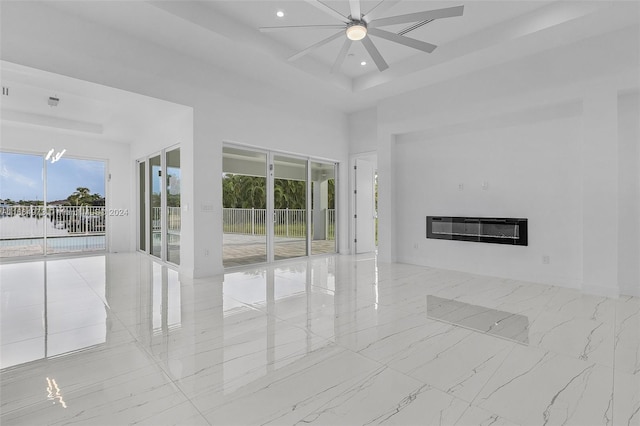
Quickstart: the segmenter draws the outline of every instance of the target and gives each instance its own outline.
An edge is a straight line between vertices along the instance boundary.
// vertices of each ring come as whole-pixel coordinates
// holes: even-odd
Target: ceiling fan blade
[[[333,73],[338,72],[344,61],[346,57],[352,42],[353,41],[347,38],[344,43],[331,69],[331,73]]]
[[[402,0],[382,0],[375,6],[371,10],[364,14],[363,18],[366,22],[370,22],[376,18],[396,4]]]
[[[361,15],[360,0],[349,0],[351,16],[352,19],[359,20],[361,19]]]
[[[421,41],[376,28],[368,28],[368,34],[372,35],[416,49],[429,53],[431,53],[437,46],[432,44]]]
[[[344,29],[346,25],[341,25],[310,25],[288,26],[261,27],[258,29],[262,32],[273,32],[282,30],[295,29]]]
[[[342,31],[337,33],[312,45],[292,56],[288,58],[288,61],[294,61],[316,49],[336,39],[344,36],[344,32]]]
[[[464,6],[455,6],[457,7],[446,8],[420,12],[372,20],[368,25],[370,27],[376,27],[421,21],[431,19],[437,19],[457,16],[461,16],[463,13]]]
[[[383,58],[380,53],[371,40],[367,35],[366,37],[361,40],[364,46],[375,63],[379,71],[383,71],[389,67],[385,60]]]
[[[319,0],[304,0],[308,3],[339,20],[345,23],[349,23],[350,21],[349,19],[338,12],[329,6],[325,4]]]

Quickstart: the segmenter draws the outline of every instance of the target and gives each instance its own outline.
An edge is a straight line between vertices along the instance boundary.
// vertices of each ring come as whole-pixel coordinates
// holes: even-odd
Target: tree
[[[67,201],[68,205],[75,206],[105,206],[105,199],[99,194],[91,194],[90,188],[82,187],[78,187],[72,194],[67,197]]]
[[[223,208],[253,208],[266,209],[266,178],[264,177],[241,175],[225,174],[222,176]],[[306,185],[304,181],[288,179],[274,179],[274,209],[306,209]],[[328,183],[329,208],[334,208],[335,181],[331,178]]]
[[[266,178],[253,176],[225,174],[222,178],[223,194],[223,207],[228,208],[266,208]]]
[[[274,179],[274,207],[277,209],[302,209],[306,208],[306,186],[304,181],[291,180],[287,179]]]

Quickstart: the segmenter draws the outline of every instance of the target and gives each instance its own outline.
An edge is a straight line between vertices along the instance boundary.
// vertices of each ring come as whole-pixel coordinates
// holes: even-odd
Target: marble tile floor
[[[1,320],[0,421],[2,425],[86,424],[215,425],[317,424],[322,425],[640,425],[640,299],[631,297],[614,299],[585,295],[576,290],[409,265],[378,263],[373,255],[319,257],[235,270],[218,279],[182,280],[176,271],[139,254],[113,254],[98,256],[0,265]]]

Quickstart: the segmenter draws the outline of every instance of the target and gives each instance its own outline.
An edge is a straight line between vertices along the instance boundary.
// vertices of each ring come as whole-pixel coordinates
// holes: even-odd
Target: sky
[[[97,193],[105,197],[105,163],[100,161],[72,159],[62,156],[59,160],[52,164],[50,159],[47,163],[47,201],[53,201],[65,199],[75,191],[77,187],[88,187],[93,195]],[[44,196],[43,173],[43,156],[0,152],[0,199],[10,199],[15,201],[24,200],[43,200]]]
[[[168,187],[167,189],[169,194],[180,194],[180,189],[181,171],[179,167],[167,167],[167,174],[169,178],[167,182]],[[152,173],[152,192],[155,194],[160,194],[161,190],[160,189],[161,181],[158,176],[158,172],[161,166],[153,165],[151,175]]]

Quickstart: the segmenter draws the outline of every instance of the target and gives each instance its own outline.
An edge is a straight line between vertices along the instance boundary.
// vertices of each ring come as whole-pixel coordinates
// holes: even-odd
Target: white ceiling
[[[336,19],[310,4],[313,0],[219,0],[197,1],[48,1],[48,6],[147,40],[260,82],[264,82],[332,107],[349,112],[372,106],[384,98],[500,63],[505,62],[630,25],[638,25],[638,0],[567,1],[561,0],[513,0],[491,1],[480,0],[440,1],[418,0],[383,0],[394,5],[380,15],[384,17],[454,6],[464,5],[464,16],[435,20],[407,35],[439,46],[435,51],[429,54],[378,38],[372,38],[391,68],[378,72],[360,42],[353,43],[349,56],[339,73],[331,74],[330,69],[342,45],[342,37],[295,61],[287,61],[291,55],[333,34],[334,30],[292,30],[264,33],[257,28],[264,26],[338,23]],[[327,0],[327,4],[344,15],[349,15],[349,0]],[[379,0],[362,0],[362,9],[365,13],[377,4]],[[277,9],[285,12],[284,18],[276,18]],[[406,25],[400,25],[386,30],[400,30]],[[369,63],[364,67],[359,65],[362,59]]]
[[[407,0],[396,3],[379,17],[394,16],[423,11],[465,5],[464,16],[437,20],[407,34],[410,37],[438,45],[442,45],[485,28],[543,6],[552,1],[471,1],[428,1]],[[213,11],[227,15],[248,27],[256,29],[261,27],[295,25],[335,24],[340,22],[304,1],[266,1],[219,1],[205,3]],[[327,29],[292,29],[278,32],[263,33],[265,36],[295,51],[300,51],[341,30]],[[340,72],[351,78],[379,72],[361,43],[353,43],[349,51],[353,55],[347,58]],[[373,38],[374,42],[387,62],[392,65],[424,53],[383,39]],[[344,39],[340,38],[309,54],[329,70],[336,58]],[[350,16],[349,1],[325,1],[325,3],[345,16]],[[361,2],[361,9],[364,14],[379,4],[379,1],[365,0]],[[398,32],[412,24],[404,24],[384,27],[387,31]],[[275,14],[279,9],[285,12],[284,18],[278,18]],[[359,65],[363,60],[367,62],[366,66]]]
[[[437,20],[409,33],[410,37],[438,45],[435,51],[429,54],[377,38],[372,38],[391,68],[379,73],[359,41],[354,43],[339,73],[331,74],[330,69],[342,45],[342,38],[335,40],[310,54],[295,61],[287,61],[290,56],[336,32],[332,30],[292,30],[264,33],[257,28],[265,26],[338,23],[335,19],[308,3],[312,0],[103,1],[99,0],[67,1],[50,0],[42,3],[42,8],[76,16],[85,21],[126,33],[261,83],[268,84],[344,112],[351,112],[376,105],[383,99],[547,50],[632,25],[639,25],[639,0],[564,1],[560,0],[513,0],[491,1],[478,0],[442,1],[414,0],[383,0],[393,4],[381,17],[461,5],[465,7],[463,16]],[[118,140],[126,139],[149,119],[171,113],[177,106],[160,102],[150,106],[148,98],[131,96],[122,106],[123,91],[110,92],[103,87],[45,74],[27,75],[25,69],[8,69],[3,65],[3,84],[10,82],[14,92],[21,91],[25,96],[22,101],[3,99],[2,109],[57,116],[89,125],[103,125],[103,136]],[[344,15],[349,15],[349,0],[327,0],[327,4]],[[61,98],[60,106],[54,109],[46,106],[46,97],[56,94]],[[362,11],[366,12],[378,4],[380,0],[362,0]],[[19,7],[21,2],[2,2],[3,13]],[[285,12],[284,18],[276,18],[277,9]],[[384,28],[399,31],[408,25]],[[362,60],[368,61],[366,66],[359,65]]]
[[[9,88],[9,96],[3,96],[1,102],[1,115],[4,125],[21,126],[37,126],[48,130],[87,135],[96,140],[106,140],[127,143],[134,141],[158,123],[185,112],[188,107],[104,86],[5,62],[2,62],[2,86]],[[50,106],[48,101],[50,97],[59,98],[58,106]]]

